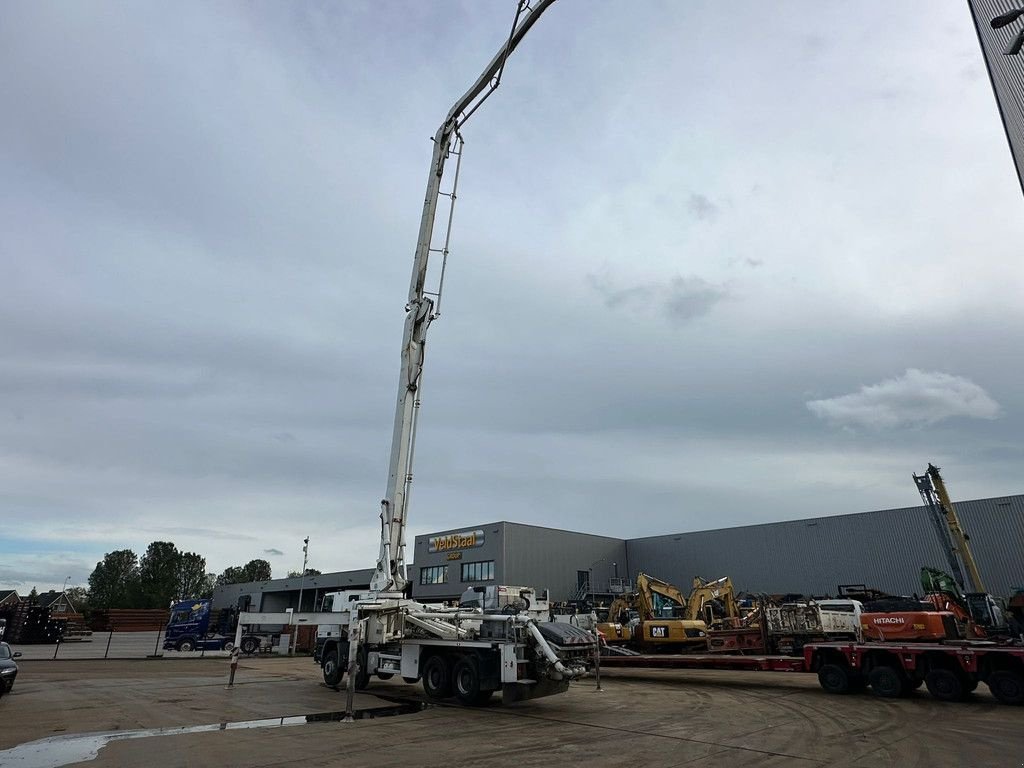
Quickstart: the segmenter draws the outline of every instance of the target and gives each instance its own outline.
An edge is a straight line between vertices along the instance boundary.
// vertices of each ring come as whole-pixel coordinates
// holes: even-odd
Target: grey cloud
[[[818,417],[837,425],[882,428],[929,425],[955,417],[964,417],[990,420],[999,417],[1000,407],[984,389],[969,379],[945,373],[908,369],[903,375],[871,385],[862,386],[858,392],[835,397],[807,402],[807,408]]]
[[[281,550],[274,548],[263,549],[264,554],[275,556],[281,556],[284,554]]]
[[[696,276],[683,277],[678,275],[665,283],[652,283],[636,285],[623,288],[612,287],[607,280],[592,275],[588,277],[591,286],[603,296],[606,306],[611,309],[627,309],[641,311],[653,310],[657,314],[666,318],[674,323],[681,324],[707,314],[720,302],[730,295],[724,287],[710,283]]]
[[[970,281],[989,270],[1007,287],[1020,281],[1012,247],[1024,234],[990,86],[956,77],[967,60],[930,56],[930,39],[901,4],[865,0],[872,8],[852,17],[837,5],[811,19],[776,8],[753,8],[726,29],[709,4],[569,4],[544,18],[510,64],[508,85],[472,120],[456,218],[445,315],[432,329],[411,525],[424,532],[466,524],[473,508],[540,525],[571,504],[560,525],[622,534],[622,508],[649,507],[648,533],[709,524],[678,499],[732,523],[763,513],[766,481],[772,483],[772,517],[821,508],[822,499],[844,498],[844,511],[916,502],[902,455],[883,466],[869,436],[822,428],[805,404],[906,369],[968,371],[1006,411],[1002,420],[947,418],[898,435],[914,457],[944,445],[960,492],[1019,492],[1020,456],[984,450],[1020,441],[1021,309],[976,283],[959,290],[955,309],[922,287],[903,297],[896,279],[879,288],[878,244],[897,253],[908,274],[926,261],[919,280],[955,284],[970,252]],[[0,514],[20,538],[83,542],[91,568],[106,551],[165,538],[207,557],[211,571],[261,556],[297,530],[315,530],[332,568],[373,565],[387,459],[405,292],[432,133],[446,110],[508,33],[506,4],[381,4],[124,7],[113,16],[85,6],[16,3],[4,8],[0,52],[0,100],[16,106],[0,124],[0,396]],[[732,470],[678,479],[683,460],[665,461],[655,495],[648,477],[672,443],[719,437],[732,443],[714,465],[760,467],[784,445],[851,459],[840,478],[807,478],[803,456],[739,485]],[[66,574],[20,559],[0,536],[0,582]],[[642,452],[645,462],[573,483],[566,465],[576,453],[621,464]],[[971,167],[977,194],[949,215],[942,179],[957,167]],[[973,31],[959,8],[934,8],[934,22],[946,19],[979,65]],[[880,102],[871,94],[905,77],[921,100]],[[487,460],[516,479],[498,487],[470,470]],[[885,472],[899,474],[896,493],[856,493]],[[703,66],[739,35],[751,44],[710,71]],[[606,52],[625,29],[639,41],[608,67]],[[819,180],[835,156],[843,183],[826,190]],[[591,282],[578,297],[579,276],[610,269],[617,279]],[[707,29],[681,47],[679,30]],[[684,86],[687,100],[662,98]],[[799,58],[816,54],[812,73]]]
[[[690,195],[687,201],[687,208],[694,217],[700,220],[712,220],[716,219],[720,211],[720,207],[703,194],[696,193]]]

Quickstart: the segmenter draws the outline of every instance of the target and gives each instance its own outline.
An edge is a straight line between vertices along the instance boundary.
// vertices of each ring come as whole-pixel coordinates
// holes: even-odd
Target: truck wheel
[[[196,644],[192,638],[181,638],[176,645],[176,650],[183,652],[191,652],[195,650]]]
[[[257,653],[260,648],[260,639],[253,637],[246,637],[241,640],[240,647],[241,652],[247,655],[252,655]]]
[[[332,646],[330,650],[325,653],[322,664],[322,672],[325,685],[332,688],[338,686],[343,677],[344,670],[340,661],[339,654],[337,646]]]
[[[990,674],[987,682],[992,694],[1001,704],[1018,705],[1024,704],[1024,674],[1011,670],[999,670]]]
[[[818,678],[820,686],[826,691],[833,694],[845,694],[849,692],[851,687],[850,682],[850,675],[847,667],[836,664],[829,663],[821,666],[818,672]]]
[[[481,693],[480,684],[479,664],[477,658],[469,654],[460,658],[456,663],[452,674],[455,697],[461,703],[467,706],[475,706]]]
[[[222,650],[229,652],[234,649],[234,643],[230,640],[225,640],[221,647]]]
[[[889,666],[876,666],[869,672],[868,679],[874,694],[884,698],[897,698],[905,695],[910,690],[906,679],[899,670]]]
[[[360,650],[358,656],[358,668],[354,680],[354,687],[358,690],[364,690],[368,687],[370,680],[370,672],[368,668],[368,663],[367,652],[364,645]]]
[[[961,701],[965,695],[964,686],[960,676],[951,670],[939,668],[930,670],[925,677],[925,683],[932,696],[942,701]]]
[[[422,675],[424,690],[428,698],[435,700],[447,698],[452,694],[451,677],[451,671],[445,658],[440,655],[434,655],[427,660]]]
[[[376,675],[380,680],[388,680],[394,677],[393,673],[377,672]]]

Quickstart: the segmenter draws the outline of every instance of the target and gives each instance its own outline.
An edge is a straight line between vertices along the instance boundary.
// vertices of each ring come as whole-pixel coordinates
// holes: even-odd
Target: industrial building
[[[687,589],[694,576],[709,578],[729,576],[739,590],[773,593],[836,594],[838,584],[861,583],[895,594],[920,592],[919,569],[925,565],[945,569],[945,557],[926,507],[905,508],[628,539],[610,537],[503,521],[468,526],[415,537],[410,575],[414,597],[430,600],[457,599],[467,588],[488,583],[531,586],[549,590],[551,600],[605,599],[628,588],[637,572],[644,571]],[[955,503],[988,591],[999,596],[1024,586],[1024,494]],[[288,607],[298,608],[299,588],[303,589],[302,610],[312,610],[326,591],[368,586],[372,571],[365,569],[318,576],[218,587],[213,600],[217,608],[242,603],[250,610],[281,611]]]
[[[991,22],[1001,15],[1021,7],[1020,3],[1009,3],[1004,0],[968,0],[986,64],[1021,186],[1024,192],[1024,47],[1024,16],[1019,16],[994,29]]]

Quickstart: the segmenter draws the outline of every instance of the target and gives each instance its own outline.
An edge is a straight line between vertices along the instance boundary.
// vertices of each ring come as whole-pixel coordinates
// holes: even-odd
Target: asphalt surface
[[[573,685],[567,694],[504,707],[497,704],[476,710],[434,705],[420,710],[421,688],[396,681],[373,681],[370,691],[356,695],[356,708],[384,715],[394,712],[395,700],[415,703],[401,714],[352,722],[306,722],[304,715],[342,711],[346,694],[325,688],[310,658],[264,658],[241,661],[234,688],[227,690],[228,660],[168,658],[157,660],[90,660],[24,661],[13,693],[0,698],[0,766],[15,768],[64,765],[109,766],[355,766],[552,765],[729,766],[1020,766],[1024,761],[1024,709],[999,705],[981,688],[968,702],[946,705],[920,693],[907,700],[882,700],[867,694],[840,698],[821,692],[813,675],[711,671],[617,670],[602,674],[603,691],[597,692],[593,680]],[[205,726],[208,731],[152,735],[133,730]],[[226,726],[266,718],[278,718],[252,727]],[[87,742],[76,736],[106,733]]]

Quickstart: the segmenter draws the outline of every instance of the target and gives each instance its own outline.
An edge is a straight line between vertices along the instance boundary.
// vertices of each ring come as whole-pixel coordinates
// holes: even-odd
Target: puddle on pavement
[[[54,768],[95,759],[101,749],[111,742],[134,739],[242,729],[291,727],[311,723],[342,721],[347,717],[344,710],[283,717],[200,725],[65,735],[51,737],[19,745],[7,750],[0,750],[0,766],[7,768]],[[423,711],[429,706],[425,703],[394,700],[391,706],[354,710],[353,719],[358,720],[391,717]]]

